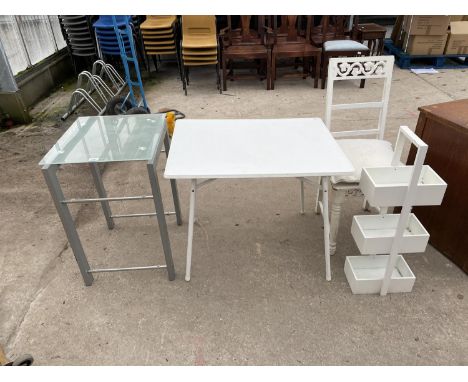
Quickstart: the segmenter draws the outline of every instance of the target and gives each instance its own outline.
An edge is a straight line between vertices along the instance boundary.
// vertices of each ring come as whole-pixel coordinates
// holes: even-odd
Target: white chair
[[[394,60],[394,56],[365,56],[359,57],[331,58],[329,62],[327,86],[325,124],[331,131],[331,116],[333,110],[352,110],[369,108],[380,109],[377,128],[333,132],[333,136],[337,138],[354,137],[369,135],[373,135],[377,138],[355,139],[338,139],[337,141],[355,168],[354,174],[347,176],[336,176],[330,178],[333,194],[330,221],[330,253],[334,254],[336,250],[336,241],[340,219],[341,207],[345,197],[345,193],[350,190],[359,190],[359,185],[362,167],[371,167],[390,166],[394,153],[390,142],[383,140],[388,106]],[[364,80],[367,79],[384,79],[382,95],[380,101],[339,104],[333,104],[334,82],[344,80]],[[304,213],[304,181],[311,181],[302,177],[301,182],[301,213]],[[315,208],[315,212],[318,213],[322,187],[320,177]],[[381,213],[387,212],[382,208]],[[364,209],[367,204],[364,200]]]

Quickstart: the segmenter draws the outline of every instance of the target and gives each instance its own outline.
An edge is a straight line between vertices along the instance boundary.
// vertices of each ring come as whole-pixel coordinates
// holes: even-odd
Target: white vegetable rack
[[[360,187],[370,205],[374,207],[387,207],[402,206],[401,214],[360,215],[353,218],[351,232],[362,256],[347,256],[344,269],[349,284],[354,294],[394,293],[411,291],[415,281],[415,276],[401,254],[408,253],[424,252],[429,239],[428,232],[411,211],[413,205],[440,205],[442,201],[447,185],[430,166],[422,166],[429,147],[406,126],[400,126],[392,167],[363,168]],[[398,166],[404,143],[404,137],[418,148],[414,166]]]

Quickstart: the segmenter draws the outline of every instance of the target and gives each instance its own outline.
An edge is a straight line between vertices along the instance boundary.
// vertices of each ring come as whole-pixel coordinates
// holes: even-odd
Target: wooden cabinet
[[[448,184],[444,199],[440,206],[422,207],[415,207],[413,211],[430,234],[430,243],[437,249],[461,268],[464,272],[468,274],[468,99],[426,106],[419,108],[420,114],[415,133],[429,146],[425,163],[431,166]],[[411,148],[407,163],[412,164],[414,160],[416,150]]]

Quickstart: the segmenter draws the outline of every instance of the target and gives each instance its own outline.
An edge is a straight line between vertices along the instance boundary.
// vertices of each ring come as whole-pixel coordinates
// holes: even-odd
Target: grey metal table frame
[[[182,224],[179,199],[176,181],[172,179],[170,181],[175,211],[165,213],[158,180],[156,173],[156,166],[163,143],[165,148],[166,158],[169,154],[171,145],[166,128],[164,138],[159,140],[153,153],[153,157],[146,164],[152,195],[138,196],[108,197],[102,179],[99,163],[95,162],[89,162],[94,184],[99,197],[95,198],[75,199],[65,199],[57,174],[60,164],[42,164],[42,172],[55,205],[82,276],[86,286],[91,286],[94,280],[93,273],[153,269],[167,269],[169,281],[175,280],[175,271],[165,215],[175,215],[178,226]],[[72,203],[89,203],[92,202],[100,202],[109,230],[114,228],[114,219],[119,218],[150,216],[156,216],[158,222],[166,264],[145,266],[91,269],[78,234],[73,218],[68,207]],[[138,200],[143,199],[153,199],[156,212],[118,215],[112,214],[109,202]]]

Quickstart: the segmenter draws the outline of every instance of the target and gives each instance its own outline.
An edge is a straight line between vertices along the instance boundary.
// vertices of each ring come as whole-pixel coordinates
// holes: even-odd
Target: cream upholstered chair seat
[[[363,166],[364,167],[381,167],[390,165],[393,157],[393,150],[390,142],[378,139],[337,139],[337,142],[340,146],[354,167],[355,171],[352,175],[336,176],[331,177],[332,184],[343,183],[359,183]]]
[[[323,47],[324,50],[327,51],[368,51],[369,49],[367,46],[363,44],[353,40],[332,40],[324,42]]]

